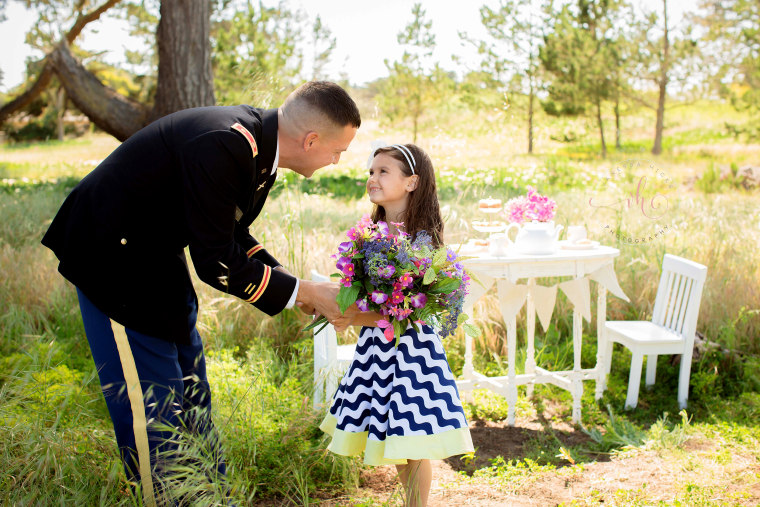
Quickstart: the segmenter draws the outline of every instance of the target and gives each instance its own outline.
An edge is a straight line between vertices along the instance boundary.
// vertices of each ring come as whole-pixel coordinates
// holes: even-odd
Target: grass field
[[[679,415],[676,399],[677,365],[661,357],[655,389],[641,392],[638,410],[623,412],[630,354],[616,348],[608,390],[600,402],[593,401],[593,385],[585,385],[583,427],[571,425],[569,393],[550,387],[539,387],[531,400],[521,391],[516,429],[505,426],[506,403],[500,398],[481,391],[466,405],[478,451],[468,459],[439,462],[431,505],[456,505],[474,497],[479,505],[756,505],[760,500],[760,259],[760,221],[759,190],[745,190],[732,172],[739,166],[759,163],[760,145],[740,142],[725,135],[725,122],[747,121],[725,104],[707,102],[676,107],[668,113],[663,156],[649,155],[652,119],[645,111],[624,116],[623,147],[600,159],[595,128],[583,120],[537,118],[536,155],[524,155],[525,135],[522,123],[502,110],[478,116],[446,117],[423,132],[419,144],[431,154],[446,215],[446,240],[457,243],[480,234],[471,229],[477,200],[490,195],[507,199],[533,185],[558,200],[558,224],[585,224],[592,238],[621,249],[615,271],[631,303],[609,298],[609,319],[649,319],[664,252],[681,255],[709,266],[698,329],[714,346],[694,357],[688,412]],[[0,147],[0,436],[5,443],[0,453],[0,498],[4,504],[128,505],[134,503],[118,462],[116,446],[83,331],[73,288],[58,275],[54,257],[38,241],[70,188],[119,144],[107,135],[93,134],[76,140]],[[390,469],[367,469],[356,459],[337,458],[325,452],[326,442],[316,427],[320,416],[311,412],[311,336],[299,332],[308,319],[295,311],[269,317],[196,281],[201,307],[200,330],[206,344],[218,425],[229,465],[233,499],[240,505],[396,505],[401,501]],[[404,129],[384,127],[370,113],[340,165],[322,170],[309,182],[285,171],[252,231],[290,270],[306,277],[311,269],[331,272],[329,256],[346,228],[370,208],[362,189],[370,140],[406,141]],[[476,305],[474,322],[483,330],[476,344],[476,369],[493,375],[506,371],[505,330],[494,294],[488,294]],[[632,207],[611,212],[588,206],[589,198],[627,196],[643,173],[649,174],[651,187],[667,199],[667,214],[655,224]],[[572,365],[570,303],[558,297],[554,322],[546,334],[539,333],[538,364],[564,369]],[[452,369],[458,375],[463,363],[463,335],[445,342]],[[188,480],[185,487],[204,504],[219,501],[219,492]],[[642,238],[666,224],[669,232],[642,244],[624,238]],[[592,366],[596,353],[593,345],[584,349],[583,366]],[[552,140],[569,132],[578,138],[573,144]],[[595,335],[594,325],[584,324],[584,333]],[[340,339],[355,340],[355,330]],[[623,232],[621,241],[607,230]]]

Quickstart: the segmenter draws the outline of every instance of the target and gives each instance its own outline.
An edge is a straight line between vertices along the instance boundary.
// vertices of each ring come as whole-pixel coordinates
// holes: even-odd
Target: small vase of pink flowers
[[[553,219],[556,213],[556,201],[546,196],[540,195],[535,189],[529,185],[527,195],[514,198],[506,202],[505,211],[508,221],[519,226],[518,232],[515,241],[515,249],[520,253],[535,255],[544,255],[553,253],[557,250],[559,234],[564,226],[554,224]]]

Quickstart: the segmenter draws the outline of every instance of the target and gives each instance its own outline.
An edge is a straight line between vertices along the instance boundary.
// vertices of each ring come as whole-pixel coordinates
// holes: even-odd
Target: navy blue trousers
[[[102,390],[113,424],[121,458],[129,481],[141,485],[142,495],[147,504],[154,504],[163,475],[170,473],[172,464],[197,465],[199,451],[204,458],[200,467],[212,475],[225,476],[225,466],[211,418],[211,399],[201,338],[195,327],[198,312],[195,300],[191,301],[191,339],[188,345],[177,344],[146,335],[120,325],[110,319],[96,307],[81,291],[77,290],[85,330],[99,376]],[[185,452],[187,439],[182,437],[189,437],[193,452]]]

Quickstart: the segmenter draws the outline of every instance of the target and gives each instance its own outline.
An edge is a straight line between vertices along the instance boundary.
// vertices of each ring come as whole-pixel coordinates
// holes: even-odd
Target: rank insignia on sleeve
[[[252,150],[252,157],[256,157],[258,153],[258,148],[254,136],[242,125],[239,122],[232,125],[231,128],[242,134],[248,142]]]

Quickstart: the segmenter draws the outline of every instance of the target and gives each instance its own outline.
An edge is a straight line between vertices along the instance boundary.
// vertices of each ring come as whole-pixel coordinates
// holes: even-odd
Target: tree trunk
[[[97,126],[122,141],[147,124],[150,110],[142,104],[121,95],[101,83],[93,74],[88,71],[73,57],[64,41],[49,55],[51,63],[55,69],[57,75],[72,102]]]
[[[602,157],[606,159],[607,150],[605,141],[603,123],[601,113],[601,101],[597,99],[596,104],[597,115],[597,119],[600,135],[601,144],[602,152]]]
[[[614,110],[616,127],[615,134],[616,135],[615,144],[617,150],[621,150],[621,137],[620,116],[620,112],[619,105],[620,101],[619,94],[616,92]]]
[[[663,46],[663,56],[661,62],[661,74],[658,83],[659,92],[656,119],[656,125],[655,136],[652,153],[658,155],[662,153],[662,134],[664,126],[664,116],[666,96],[668,80],[669,62],[669,40],[667,14],[667,0],[663,0],[664,25]]]
[[[157,34],[159,50],[159,69],[156,101],[153,108],[123,96],[105,86],[79,62],[71,55],[68,46],[89,22],[96,20],[105,11],[120,0],[106,0],[102,5],[90,12],[79,16],[74,25],[61,42],[48,56],[39,76],[31,88],[0,108],[0,122],[32,101],[48,86],[53,75],[57,75],[72,102],[97,126],[120,140],[124,140],[154,119],[181,109],[215,104],[211,66],[209,34],[210,24],[210,0],[166,0],[161,3],[161,17]]]
[[[67,99],[65,89],[61,86],[57,91],[55,96],[56,100],[56,117],[57,137],[59,141],[64,141],[65,132],[64,119]]]
[[[160,18],[157,34],[159,60],[157,92],[152,117],[157,118],[181,109],[211,105],[215,103],[209,39],[210,29],[210,0],[172,0],[160,2]]]
[[[12,114],[24,108],[36,98],[41,92],[45,90],[51,79],[54,74],[54,70],[47,56],[46,57],[39,75],[30,88],[14,99],[0,107],[0,123],[2,123]],[[68,44],[72,44],[88,23],[95,21],[106,11],[119,2],[121,0],[107,0],[101,5],[89,12],[79,14],[70,30],[65,34],[64,39]]]
[[[532,76],[530,76],[529,79],[530,84],[529,99],[528,122],[528,153],[531,154],[533,153],[533,131],[534,101],[535,97],[534,86]]]

